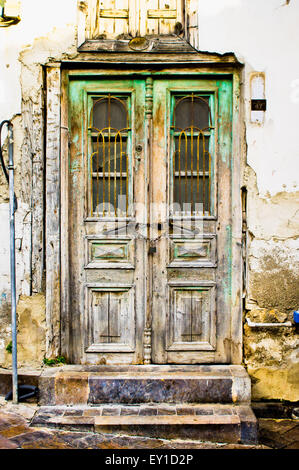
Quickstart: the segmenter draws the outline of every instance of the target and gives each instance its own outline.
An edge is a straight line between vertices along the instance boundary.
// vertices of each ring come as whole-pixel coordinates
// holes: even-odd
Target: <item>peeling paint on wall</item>
[[[243,119],[246,136],[241,144],[248,161],[242,162],[241,185],[247,188],[248,270],[245,305],[247,314],[252,320],[281,322],[292,319],[292,310],[299,307],[299,254],[298,127],[298,100],[294,99],[299,72],[296,61],[298,30],[296,17],[299,13],[298,3],[280,0],[264,2],[253,0],[246,7],[241,0],[230,0],[224,8],[223,1],[215,1],[212,9],[210,0],[201,0],[200,5],[200,49],[221,52],[233,51],[244,64],[242,92]],[[35,354],[39,362],[44,352],[45,328],[43,291],[43,240],[44,104],[44,65],[48,62],[74,58],[77,54],[76,0],[44,2],[26,0],[22,5],[22,22],[12,31],[0,32],[1,119],[12,119],[15,129],[16,193],[19,200],[19,209],[16,215],[17,243],[17,288],[20,299],[18,308],[20,324],[20,360],[31,365]],[[298,400],[298,336],[294,328],[258,331],[244,325],[244,361],[253,380],[253,398]],[[9,367],[10,355],[5,349],[11,338],[10,317],[8,202],[7,185],[0,173],[0,217],[2,224],[0,236],[0,365]],[[250,74],[263,70],[265,77],[268,108],[263,126],[250,125]],[[34,335],[32,349],[25,343],[29,333]],[[34,26],[29,20],[34,10]],[[246,34],[254,28],[257,35]],[[290,8],[279,8],[286,5]]]

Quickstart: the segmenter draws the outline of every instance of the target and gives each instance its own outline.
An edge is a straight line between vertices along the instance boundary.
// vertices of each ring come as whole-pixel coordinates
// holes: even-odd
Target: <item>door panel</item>
[[[71,360],[75,362],[109,364],[136,364],[151,361],[155,363],[224,363],[230,361],[231,217],[231,139],[232,85],[229,79],[162,78],[149,76],[144,78],[72,79],[69,86],[70,132],[69,193],[70,272]]]
[[[231,223],[230,202],[230,182],[231,84],[229,80],[158,80],[154,81],[154,98],[153,123],[159,122],[153,129],[152,183],[153,199],[160,207],[152,213],[152,226],[163,227],[161,232],[151,233],[156,249],[152,256],[153,276],[152,311],[153,361],[157,363],[189,363],[230,362],[229,336],[230,338],[230,263],[229,248],[231,243],[229,227]]]
[[[137,238],[135,228],[137,224],[146,225],[145,199],[145,171],[142,147],[138,154],[138,162],[135,158],[135,142],[145,142],[145,85],[144,80],[71,80],[70,85],[70,125],[71,131],[70,154],[70,183],[69,194],[71,246],[70,264],[71,268],[70,310],[72,319],[72,331],[71,360],[75,362],[98,363],[143,363],[143,338],[146,297],[145,281],[146,239],[141,237]]]

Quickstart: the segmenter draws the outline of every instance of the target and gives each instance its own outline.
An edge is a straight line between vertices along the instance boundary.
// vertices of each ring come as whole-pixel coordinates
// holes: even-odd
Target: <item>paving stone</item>
[[[286,449],[294,449],[298,450],[299,448],[299,441],[295,441],[297,442],[293,442],[289,444],[284,448]]]
[[[260,429],[262,430],[266,430],[270,431],[274,433],[278,432],[281,433],[286,432],[298,426],[298,424],[295,420],[283,419],[260,419]]]
[[[139,414],[140,408],[139,407],[135,407],[131,406],[132,407],[121,407],[121,416],[128,415],[137,415]]]
[[[39,379],[39,388],[38,401],[39,405],[55,405],[55,376],[49,376],[51,377],[41,375]]]
[[[270,447],[274,449],[282,449],[291,444],[290,440],[285,436],[286,430],[290,430],[293,426],[293,423],[288,420],[279,420],[263,419],[259,419],[259,443]],[[294,437],[294,442],[296,439]]]
[[[57,436],[54,435],[45,439],[43,439],[31,442],[26,442],[22,445],[22,449],[74,449],[75,447],[61,439]]]
[[[111,442],[103,441],[99,448],[106,449],[113,448],[114,445],[119,449],[142,449],[146,448],[155,449],[161,449],[166,448],[170,445],[160,440],[156,439],[128,438],[119,436],[112,438]]]
[[[3,423],[8,423],[11,425],[17,425],[21,423],[26,423],[26,420],[21,416],[14,414],[10,412],[4,412],[0,413],[0,421],[5,422]]]
[[[52,416],[62,416],[65,412],[67,410],[72,408],[63,407],[51,406],[41,406],[43,407],[39,407],[39,408],[37,411],[38,414],[42,414]]]
[[[244,449],[242,450],[258,449],[262,450],[263,449],[270,449],[272,448],[262,445],[255,445],[237,444],[226,444],[221,447],[221,449],[229,450],[228,449],[232,450],[235,449]]]
[[[195,410],[195,414],[198,415],[212,415],[214,414],[214,410],[213,408],[209,408],[204,407],[200,408],[196,408]]]
[[[50,421],[48,420],[54,416],[49,414],[44,414],[40,413],[40,414],[35,415],[32,420],[31,423],[32,426],[46,426],[48,423]]]
[[[71,444],[74,448],[79,449],[98,449],[102,442],[106,440],[111,441],[111,438],[104,437],[93,433],[85,433],[84,435],[75,437],[71,440]],[[69,441],[69,437],[65,435],[64,439],[68,442]]]
[[[259,435],[259,443],[267,446],[273,449],[282,449],[288,445],[290,444],[290,442],[286,440],[280,435],[278,433],[275,437],[273,434],[268,435],[264,433],[260,434]]]
[[[22,416],[24,419],[29,420],[33,417],[37,410],[37,406],[35,403],[34,405],[18,403],[20,404],[12,404],[8,403],[5,407],[5,410],[9,412],[18,414],[18,416]]]
[[[83,439],[87,436],[93,435],[93,433],[87,432],[89,433],[83,432],[62,431],[51,431],[53,432],[53,436],[59,437],[60,440],[64,442],[67,446],[70,446],[75,449],[79,448],[78,446],[78,442],[82,439]]]
[[[1,431],[10,427],[12,425],[8,422],[6,421],[2,421],[1,419],[0,424],[0,434],[1,432]]]
[[[154,416],[158,414],[158,411],[156,407],[141,407],[139,411],[139,415],[142,416]]]
[[[277,420],[279,419],[259,419],[259,436],[258,438],[260,443],[268,446],[274,449],[279,449],[290,448],[295,441],[298,440],[298,425],[296,421],[287,419]]]
[[[88,432],[94,430],[94,417],[80,416],[70,416],[66,417],[57,417],[49,419],[48,426],[51,426],[53,428],[57,428],[62,430],[79,431],[84,431]]]
[[[95,408],[85,409],[83,413],[83,416],[91,417],[94,416],[101,416],[102,414],[103,408],[101,407],[99,408]]]
[[[42,439],[48,438],[47,437],[51,434],[47,431],[34,431],[36,430],[28,432],[28,433],[17,436],[10,439],[11,442],[17,444],[21,448],[23,444],[31,442],[36,442]]]
[[[203,405],[168,405],[155,405],[147,406],[143,405],[137,406],[106,406],[85,408],[71,407],[41,407],[39,413],[35,417],[31,424],[38,427],[47,426],[56,429],[90,431],[93,429],[94,420],[87,419],[101,416],[106,417],[145,416],[164,416],[200,416],[205,417],[222,416],[229,418],[231,416],[237,417],[236,410],[240,409],[245,417],[241,424],[241,436],[245,443],[255,443],[257,434],[256,425],[256,420],[252,412],[249,414],[250,407],[246,406],[237,406],[233,407],[217,405],[211,407],[207,407]],[[174,438],[185,432],[182,428],[180,432],[176,428]],[[107,428],[104,432],[114,432],[112,428]],[[43,415],[44,410],[49,410],[49,412]],[[63,419],[59,419],[62,413],[64,413]],[[160,437],[157,431],[154,437]],[[147,431],[151,437],[152,435],[147,427]],[[144,430],[140,433],[146,437]],[[135,434],[131,429],[129,434]],[[239,425],[240,420],[236,418]],[[54,409],[56,411],[54,416]],[[140,434],[138,430],[137,434]]]
[[[18,447],[17,444],[13,443],[8,439],[3,437],[0,434],[0,449],[14,449]]]
[[[297,425],[286,432],[282,432],[284,433],[282,434],[284,438],[290,441],[299,441],[299,425]]]
[[[66,410],[63,415],[63,416],[67,417],[65,416],[83,416],[83,409],[79,410],[81,409],[69,409],[71,410]]]
[[[194,415],[195,413],[195,409],[191,407],[176,406],[177,414],[178,415]]]
[[[7,439],[0,434],[0,448],[6,449],[11,448],[38,449],[82,449],[139,449],[147,448],[166,449],[282,449],[298,449],[298,421],[292,420],[260,420],[263,437],[259,443],[247,445],[236,443],[231,444],[215,442],[200,442],[196,440],[190,441],[190,435],[186,434],[183,440],[170,439],[171,433],[165,434],[165,439],[141,436],[116,435],[115,433],[105,434],[90,432],[76,432],[57,429],[51,430],[30,427],[26,429],[26,420],[21,416],[1,410],[0,426],[3,425],[5,429],[15,428],[18,432],[25,427],[25,433]],[[77,410],[72,408],[62,407],[45,407],[48,415],[58,418],[66,411]],[[198,405],[197,411],[209,411],[208,407]],[[84,412],[91,411],[99,411],[100,407],[92,410],[81,408]],[[80,419],[83,417],[69,416],[68,419]],[[201,415],[205,418],[213,418],[212,415]],[[246,415],[245,411],[249,407],[244,407],[242,412]],[[239,407],[231,407],[234,412]],[[122,408],[139,408],[134,406]],[[227,420],[231,417],[223,415]],[[175,406],[169,406],[174,410]],[[222,415],[214,415],[221,418]],[[238,416],[233,414],[234,419]],[[214,406],[209,409],[213,411]],[[164,405],[167,409],[169,405]],[[218,432],[222,432],[221,428]]]
[[[89,392],[88,379],[89,373],[81,372],[60,372],[55,378],[55,402],[57,405],[62,404],[86,404],[88,400]]]
[[[227,408],[226,409],[220,408],[215,408],[214,413],[217,415],[232,415],[233,413],[231,409]]]
[[[63,416],[63,415],[67,409],[66,408],[48,407],[41,407],[36,413],[32,420],[31,421],[31,425],[34,426],[42,426],[42,425],[46,426],[50,419],[56,416]]]
[[[6,438],[9,438],[14,437],[27,432],[31,432],[28,427],[29,426],[25,425],[27,426],[21,425],[17,426],[12,426],[2,431],[1,430],[1,435]]]
[[[112,416],[119,416],[120,414],[120,407],[103,407],[102,412],[102,416],[107,416],[111,415]]]
[[[157,408],[158,414],[159,415],[175,415],[177,414],[177,410],[176,406],[161,406]]]

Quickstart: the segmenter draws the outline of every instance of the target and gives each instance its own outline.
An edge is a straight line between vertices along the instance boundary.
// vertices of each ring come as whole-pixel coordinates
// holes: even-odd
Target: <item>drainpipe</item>
[[[247,323],[249,327],[254,328],[263,328],[263,327],[267,328],[287,327],[291,327],[293,326],[291,321],[287,321],[282,323],[277,322],[275,323],[261,323],[253,322],[248,318],[246,318]]]
[[[14,193],[14,169],[13,146],[13,124],[9,121],[3,121],[0,126],[0,151],[1,163],[4,174],[9,184],[10,227],[10,266],[11,288],[11,314],[12,336],[12,367],[13,403],[18,404],[18,382],[17,359],[17,329],[16,306],[16,283],[15,248],[15,212],[17,209],[17,200]],[[5,124],[7,124],[8,130],[8,149],[9,155],[8,174],[5,166],[2,154],[1,141],[1,135],[2,129]]]

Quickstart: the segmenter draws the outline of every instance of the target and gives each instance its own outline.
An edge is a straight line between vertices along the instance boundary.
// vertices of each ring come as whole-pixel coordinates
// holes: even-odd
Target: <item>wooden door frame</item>
[[[99,62],[95,63],[73,61],[46,64],[46,121],[45,196],[46,203],[45,218],[46,286],[46,323],[47,327],[46,346],[47,357],[61,354],[67,357],[70,331],[70,318],[68,310],[69,274],[69,255],[68,250],[69,242],[68,199],[68,163],[69,141],[68,118],[68,84],[69,76],[110,76],[114,73],[119,75],[119,67],[126,76],[139,74],[144,76],[155,75],[198,76],[231,76],[233,84],[232,158],[231,163],[232,226],[227,228],[231,243],[227,248],[231,263],[230,289],[231,299],[231,335],[228,341],[231,352],[231,364],[242,364],[242,340],[243,320],[242,303],[243,280],[242,238],[241,173],[241,168],[244,160],[243,132],[240,97],[241,64],[235,59],[228,61],[227,57],[214,55],[213,61],[210,54],[199,53],[196,57],[184,57],[184,63],[173,60],[173,64],[163,58],[157,63],[157,58],[153,57],[152,63],[148,59],[143,62],[141,55],[139,63],[129,65],[124,70],[124,62],[119,62],[117,56],[114,63]],[[98,55],[97,60],[102,60]]]

